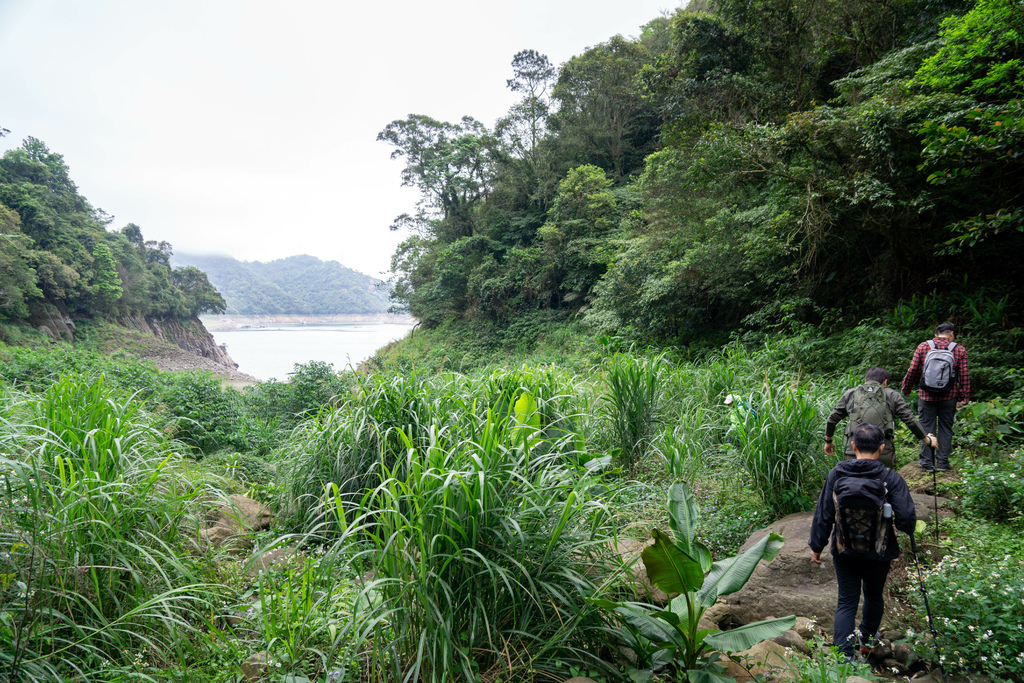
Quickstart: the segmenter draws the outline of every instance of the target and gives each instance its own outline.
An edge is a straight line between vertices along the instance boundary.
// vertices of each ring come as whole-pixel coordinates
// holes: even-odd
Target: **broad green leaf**
[[[712,565],[712,555],[705,545],[696,539],[696,531],[700,516],[699,507],[685,483],[677,483],[670,488],[668,495],[668,508],[670,516],[670,528],[674,531],[676,545],[685,553],[699,562],[704,573],[708,572]]]
[[[601,600],[594,600],[593,604],[606,609],[610,609],[623,618],[623,620],[639,634],[656,643],[678,644],[680,636],[675,627],[663,619],[659,619],[654,616],[658,611],[652,610],[641,604],[628,602],[622,603],[617,603]]]
[[[696,531],[699,520],[699,507],[686,485],[680,482],[673,485],[668,491],[668,509],[670,517],[670,527],[674,532],[677,545],[685,552],[692,555],[691,548],[696,536]]]
[[[651,533],[656,543],[644,549],[641,555],[650,581],[667,593],[680,593],[699,589],[704,582],[704,573],[699,562],[678,548],[667,535],[654,528]]]
[[[689,683],[735,683],[735,678],[729,677],[711,672],[707,670],[699,670],[689,669],[687,673]]]
[[[540,429],[540,418],[537,403],[533,396],[528,392],[524,391],[520,396],[514,405],[514,412],[518,423]]]
[[[651,616],[661,619],[676,628],[678,628],[681,622],[679,616],[671,610],[664,610],[660,611],[655,611],[651,613]]]
[[[756,566],[761,560],[770,561],[778,554],[784,543],[783,536],[771,531],[752,547],[738,556],[715,562],[703,585],[697,596],[698,600],[706,607],[712,606],[720,596],[734,593],[742,588],[749,579]]]
[[[644,669],[642,670],[630,667],[627,672],[630,679],[634,683],[647,683],[653,679],[654,673],[653,669]]]
[[[923,534],[927,529],[927,523],[923,520],[917,520],[915,526],[915,534]]]
[[[651,658],[652,670],[656,671],[669,664],[675,661],[677,653],[677,648],[671,647],[673,648],[665,648],[655,651]]]
[[[690,616],[686,598],[687,598],[686,593],[682,593],[671,600],[669,604],[669,609],[679,617],[683,621],[689,621]]]
[[[746,650],[763,641],[780,635],[784,632],[793,628],[796,622],[796,616],[786,617],[755,622],[727,631],[707,635],[704,640],[705,644],[724,652],[740,652]]]
[[[515,419],[512,438],[514,442],[521,443],[528,449],[532,449],[543,440],[540,428],[541,422],[536,401],[530,393],[524,391],[516,401],[513,408]]]
[[[713,565],[713,559],[710,551],[701,541],[695,541],[693,544],[693,548],[696,553],[696,557],[701,565],[702,572],[706,574],[710,571]]]

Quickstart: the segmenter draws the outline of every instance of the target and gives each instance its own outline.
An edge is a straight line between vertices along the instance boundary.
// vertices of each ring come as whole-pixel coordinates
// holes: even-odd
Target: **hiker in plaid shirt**
[[[923,387],[918,388],[918,416],[926,432],[937,434],[938,448],[934,462],[936,471],[942,472],[950,468],[949,460],[952,447],[952,431],[956,410],[969,402],[970,384],[967,353],[962,345],[956,344],[952,351],[954,359],[954,376],[950,387],[944,392],[939,393]],[[918,346],[902,383],[902,393],[907,396],[920,381],[925,360],[930,348],[928,341]],[[938,325],[933,342],[936,349],[946,349],[954,342],[955,328],[950,322]],[[933,464],[932,453],[927,446],[922,445],[919,460],[920,468],[931,471]]]

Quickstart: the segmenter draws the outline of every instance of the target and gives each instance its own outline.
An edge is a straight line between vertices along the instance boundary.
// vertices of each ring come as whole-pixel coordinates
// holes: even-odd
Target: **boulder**
[[[798,616],[794,629],[801,638],[805,640],[811,640],[816,636],[822,638],[827,637],[827,634],[821,629],[816,620],[801,616]]]
[[[760,562],[746,585],[737,593],[721,597],[716,605],[709,609],[705,616],[720,628],[726,629],[764,619],[792,615],[814,619],[823,628],[830,632],[836,605],[837,593],[834,565],[827,550],[821,554],[822,565],[816,565],[810,559],[808,544],[813,514],[808,511],[790,515],[753,534],[740,549],[742,553],[770,531],[780,533],[785,539],[784,545],[773,562]]]
[[[811,651],[810,647],[796,630],[791,629],[770,640],[781,645],[785,648],[795,650],[805,655],[809,655]]]
[[[252,655],[241,664],[241,668],[245,681],[250,682],[261,680],[265,675],[268,665],[267,663],[269,656],[266,651],[261,651]]]
[[[210,527],[200,532],[201,545],[205,548],[247,548],[252,546],[252,541],[245,536],[252,532],[268,528],[272,521],[272,516],[264,505],[240,494],[232,494],[226,504],[211,513],[209,517]]]
[[[668,605],[669,596],[650,581],[643,562],[640,556],[643,550],[652,543],[641,540],[623,539],[616,544],[616,551],[622,563],[626,569],[627,577],[631,578],[630,582],[636,591],[638,600],[660,606]]]
[[[726,667],[725,676],[735,677],[736,683],[750,683],[756,680],[758,675],[770,680],[793,680],[794,676],[787,664],[787,653],[785,647],[775,642],[768,640],[758,644],[748,650],[733,654],[730,661],[722,662]]]
[[[934,491],[933,474],[919,467],[916,460],[902,467],[898,472],[906,482],[911,492],[931,495]],[[958,480],[959,476],[952,470],[935,474],[935,480],[938,484],[939,490],[948,490],[950,484]]]
[[[290,563],[300,564],[304,561],[305,557],[302,553],[294,549],[280,548],[276,548],[256,555],[246,563],[246,574],[252,579],[256,579],[262,573],[274,568],[282,567]]]
[[[893,656],[900,664],[907,664],[913,652],[914,652],[912,646],[908,643],[904,642],[895,645],[893,649]]]
[[[235,528],[241,531],[256,531],[268,528],[273,520],[273,517],[265,505],[240,494],[233,494],[228,497],[227,503],[211,513],[209,520],[212,525],[222,525]]]
[[[935,497],[929,494],[911,492],[911,496],[915,505],[915,509],[918,520],[922,520],[926,522],[931,522],[935,520],[936,509],[940,519],[949,516],[952,512],[949,506],[951,502],[950,499],[941,496]]]

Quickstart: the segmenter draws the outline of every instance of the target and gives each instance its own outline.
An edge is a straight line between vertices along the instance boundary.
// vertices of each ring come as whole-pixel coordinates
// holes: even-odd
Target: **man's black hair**
[[[936,335],[940,335],[946,333],[955,333],[955,328],[953,324],[947,322],[938,325],[936,329]]]
[[[866,423],[862,423],[855,428],[853,436],[853,442],[859,452],[865,454],[877,452],[884,441],[884,435],[882,430],[874,424]]]
[[[865,381],[883,383],[886,381],[891,381],[891,376],[888,371],[880,367],[875,366],[868,369],[865,375]]]

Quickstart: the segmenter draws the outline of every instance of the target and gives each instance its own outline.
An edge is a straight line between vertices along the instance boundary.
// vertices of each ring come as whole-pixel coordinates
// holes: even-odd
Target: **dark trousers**
[[[834,625],[834,645],[847,656],[852,657],[858,640],[854,633],[854,623],[862,591],[864,600],[861,623],[858,628],[865,641],[877,632],[884,612],[883,589],[890,567],[891,561],[864,560],[839,556],[833,556],[838,588],[838,597]]]
[[[956,413],[956,399],[950,399],[939,401],[930,401],[918,400],[918,415],[921,423],[926,432],[935,434],[938,441],[938,448],[935,457],[935,466],[941,470],[948,469],[950,465],[950,456],[952,448],[953,425]],[[926,469],[932,468],[932,449],[928,446],[922,444],[920,453],[919,464]]]

